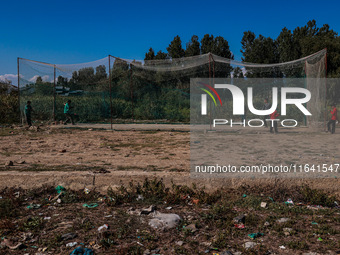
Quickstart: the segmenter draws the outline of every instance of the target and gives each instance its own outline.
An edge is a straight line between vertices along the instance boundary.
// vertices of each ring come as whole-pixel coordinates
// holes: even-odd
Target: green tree
[[[182,43],[180,37],[177,35],[171,42],[167,48],[168,53],[171,58],[180,58],[184,57],[185,53],[184,49],[182,47]]]

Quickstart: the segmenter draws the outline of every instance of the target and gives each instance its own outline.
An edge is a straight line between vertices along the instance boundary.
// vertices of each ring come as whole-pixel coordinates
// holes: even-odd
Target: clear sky
[[[16,61],[19,57],[59,64],[69,64],[87,62],[102,58],[109,54],[123,58],[138,59],[143,59],[145,54],[151,46],[156,51],[161,50],[165,51],[171,40],[177,35],[181,37],[184,47],[193,34],[198,35],[200,39],[207,33],[216,36],[222,36],[228,40],[231,50],[235,55],[236,60],[241,60],[240,43],[244,31],[251,31],[275,38],[280,32],[282,28],[286,27],[291,30],[298,26],[304,26],[308,20],[315,19],[319,27],[327,22],[334,31],[340,32],[340,2],[336,0],[328,1],[314,0],[302,1],[292,0],[274,1],[276,0],[210,1],[206,0],[184,1],[143,0],[113,1],[61,0],[55,1],[43,0],[8,1],[2,0],[0,4],[1,8],[0,23],[1,30],[0,49],[0,79],[6,77],[13,80],[15,84],[17,70]]]

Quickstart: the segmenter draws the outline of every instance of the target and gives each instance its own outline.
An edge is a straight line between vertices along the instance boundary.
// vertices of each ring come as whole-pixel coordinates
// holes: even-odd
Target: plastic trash
[[[316,240],[318,241],[322,241],[324,240],[320,237]]]
[[[96,203],[92,203],[88,204],[87,203],[83,204],[83,207],[88,208],[94,208],[98,206],[98,204]]]
[[[244,198],[248,196],[245,194],[242,195],[243,199]]]
[[[266,208],[267,207],[267,203],[265,202],[261,202],[261,206],[262,208]]]
[[[85,188],[84,191],[85,194],[89,194],[90,192],[91,191],[87,188]]]
[[[63,187],[64,186],[58,185],[56,188],[57,193],[59,194],[64,192],[65,191],[67,190]]]
[[[313,225],[318,225],[318,223],[313,221],[310,223]]]
[[[32,205],[28,205],[27,208],[30,209],[37,209],[41,207],[41,205],[39,204],[30,204]]]
[[[248,237],[252,239],[255,239],[264,235],[263,233],[257,232],[259,233],[254,233],[248,234]]]
[[[93,255],[94,253],[91,249],[87,248],[85,248],[85,249],[80,246],[78,247],[72,251],[73,252],[69,254],[72,255]]]
[[[141,200],[145,200],[144,199],[143,195],[138,195],[139,196],[135,199],[138,201]]]
[[[292,199],[289,198],[285,203],[286,204],[290,205],[294,205],[294,201],[293,203]]]
[[[245,227],[245,225],[241,223],[242,224],[234,224],[235,228],[242,229],[246,228]]]
[[[104,230],[109,228],[108,224],[105,224],[101,226],[98,228],[98,231],[100,231],[104,229]]]
[[[77,242],[69,242],[71,243],[67,243],[66,246],[67,247],[72,247],[78,244]],[[77,254],[77,253],[76,252],[76,254]]]
[[[282,245],[283,246],[279,246],[280,249],[286,249],[286,247]]]

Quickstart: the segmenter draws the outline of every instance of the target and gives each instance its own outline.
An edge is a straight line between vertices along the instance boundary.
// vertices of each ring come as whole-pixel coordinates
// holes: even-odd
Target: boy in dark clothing
[[[280,116],[278,112],[276,110],[271,114],[270,115],[270,119],[272,120],[270,124],[270,132],[273,133],[273,127],[274,125],[274,129],[275,133],[278,133],[278,125],[277,121],[272,121],[276,119],[278,119],[276,118]]]
[[[25,111],[26,121],[29,127],[31,127],[32,126],[31,113],[34,112],[34,111],[31,105],[31,101],[27,101],[27,104],[25,106],[24,113]]]
[[[335,132],[335,127],[337,119],[337,109],[335,104],[332,105],[332,110],[330,111],[332,116],[331,115],[331,120],[329,121],[327,125],[328,129],[327,133],[328,132],[331,131],[332,134],[336,133]],[[332,125],[332,129],[331,127]]]
[[[66,104],[65,105],[64,109],[64,113],[66,116],[66,122],[65,120],[64,125],[67,125],[67,122],[71,121],[72,125],[75,125],[71,111],[71,110],[73,107],[71,105],[71,100],[68,100]]]
[[[262,110],[266,110],[270,109],[270,104],[269,106],[268,100],[266,97],[264,100],[264,104]],[[264,117],[263,115],[264,126],[267,127],[267,125],[266,118],[267,120],[269,116],[267,115],[266,115]]]

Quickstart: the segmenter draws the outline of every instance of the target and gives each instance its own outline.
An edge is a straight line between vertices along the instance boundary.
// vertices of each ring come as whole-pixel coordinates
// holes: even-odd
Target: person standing
[[[331,115],[331,120],[327,123],[328,131],[326,132],[331,132],[333,135],[335,132],[335,127],[337,119],[337,109],[335,104],[332,105],[332,110],[330,111]]]
[[[276,121],[277,117],[279,117],[280,116],[278,112],[275,110],[272,114],[268,115],[270,116],[270,133],[273,133],[273,127],[276,134],[277,132],[278,134],[278,121]]]
[[[75,125],[73,118],[71,109],[73,108],[71,104],[71,100],[68,100],[64,107],[64,113],[66,116],[66,122],[65,120],[64,125],[67,125],[68,122],[71,121],[72,125]]]
[[[32,126],[31,113],[34,112],[34,111],[31,105],[31,101],[27,101],[27,105],[26,103],[24,111],[25,113],[26,121],[28,125],[28,127],[31,127]]]
[[[265,98],[264,100],[264,104],[262,110],[266,110],[270,109],[270,106],[268,102],[268,98]],[[266,129],[268,125],[267,124],[266,118],[267,120],[269,117],[269,115],[267,115],[263,116],[264,127],[265,125]]]

